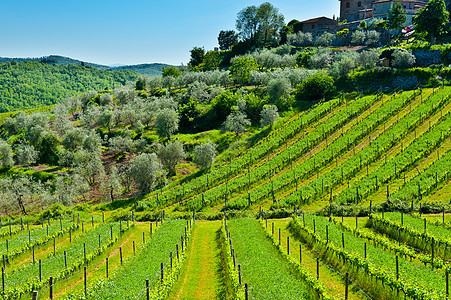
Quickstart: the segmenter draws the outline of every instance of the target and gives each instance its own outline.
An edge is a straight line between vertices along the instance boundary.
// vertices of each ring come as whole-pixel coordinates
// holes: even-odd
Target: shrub
[[[359,58],[359,55],[354,51],[345,51],[341,53],[336,55],[336,59],[332,66],[331,70],[331,74],[336,78],[340,77],[345,76],[355,69],[357,66],[357,62]]]
[[[366,36],[365,32],[361,30],[356,30],[352,35],[352,43],[356,45],[363,45],[365,41],[366,37]]]
[[[291,88],[291,84],[289,80],[287,78],[283,77],[279,77],[279,78],[272,79],[268,84],[267,90],[268,94],[273,102],[275,102],[279,100],[279,98],[288,96],[290,94]]]
[[[379,54],[377,50],[367,50],[369,51],[364,51],[360,53],[359,58],[359,62],[361,66],[365,69],[372,69],[380,64]]]
[[[393,53],[393,59],[392,63],[393,67],[400,68],[407,68],[412,67],[415,63],[415,56],[411,54],[411,52],[404,50],[396,49]]]
[[[328,32],[324,32],[323,34],[316,39],[315,43],[317,46],[321,46],[325,47],[329,46],[332,42],[334,40],[335,36],[334,34]]]
[[[333,78],[329,76],[322,72],[318,72],[306,78],[301,84],[297,86],[297,91],[296,96],[298,100],[319,100],[323,98],[329,99],[333,95],[334,89],[334,82]]]
[[[380,33],[374,30],[371,30],[366,33],[366,39],[367,37],[366,44],[369,45],[373,45],[379,42],[380,37]]]
[[[272,126],[275,122],[278,119],[279,115],[277,111],[277,106],[273,105],[265,105],[261,112],[261,120],[260,122],[262,127],[265,127],[269,125]]]
[[[313,53],[313,54],[310,59],[310,67],[313,69],[322,69],[327,68],[331,65],[332,61],[332,52],[330,49],[326,48],[317,48]]]
[[[207,140],[207,142],[203,144],[198,145],[195,147],[193,152],[194,156],[194,162],[199,166],[202,168],[209,168],[212,164],[213,163],[216,156],[216,151],[217,145],[213,143],[209,140]]]

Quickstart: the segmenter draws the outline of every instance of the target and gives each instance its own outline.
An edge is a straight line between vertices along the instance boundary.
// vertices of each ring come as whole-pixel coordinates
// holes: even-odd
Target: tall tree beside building
[[[402,29],[404,26],[406,22],[406,12],[402,5],[400,1],[394,1],[392,6],[389,11],[387,17],[387,24],[390,29]]]
[[[234,45],[238,42],[238,36],[234,30],[226,30],[228,31],[221,30],[218,37],[218,42],[220,50],[228,50]]]
[[[240,35],[243,40],[255,40],[259,45],[264,46],[277,41],[279,36],[279,33],[284,25],[284,16],[280,14],[278,9],[268,2],[265,2],[258,7],[254,6],[249,6],[240,11],[237,16],[236,27]]]
[[[420,33],[427,33],[433,44],[436,37],[440,36],[443,32],[447,23],[449,22],[449,12],[446,10],[446,6],[444,0],[430,0],[424,9],[420,9],[414,19],[415,30]]]
[[[195,67],[201,64],[203,61],[205,54],[205,49],[202,47],[192,47],[194,48],[190,50],[190,56],[191,56],[189,64],[191,67]]]

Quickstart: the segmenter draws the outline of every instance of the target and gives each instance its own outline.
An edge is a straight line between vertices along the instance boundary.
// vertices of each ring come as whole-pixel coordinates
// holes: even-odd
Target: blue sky
[[[217,37],[220,30],[235,29],[236,16],[239,11],[249,5],[259,5],[266,1],[243,1],[231,0],[225,1],[205,0],[183,1],[135,0],[120,1],[90,0],[67,0],[63,1],[49,0],[26,0],[12,1],[4,0],[1,6],[0,15],[0,57],[37,57],[55,54],[101,64],[133,64],[159,62],[173,64],[187,63],[189,59],[189,50],[194,46],[203,46],[207,50],[217,46]],[[281,0],[279,1],[270,1],[285,17],[286,23],[294,18],[302,20],[314,17],[339,15],[339,0]]]

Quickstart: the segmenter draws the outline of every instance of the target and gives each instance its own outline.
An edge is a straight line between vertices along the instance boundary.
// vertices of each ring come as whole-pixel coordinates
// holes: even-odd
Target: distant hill
[[[172,65],[158,63],[154,63],[152,64],[147,64],[131,65],[115,67],[110,69],[111,70],[128,70],[136,72],[144,75],[153,76],[158,76],[162,74],[163,70],[164,67],[168,67]]]
[[[57,55],[52,55],[48,56],[33,58],[14,58],[0,57],[0,63],[5,62],[10,62],[14,61],[19,62],[29,61],[34,62],[40,62],[49,64],[62,65],[66,66],[69,65],[73,65],[88,66],[103,70],[116,70],[133,71],[144,75],[153,76],[158,76],[162,74],[163,68],[164,67],[172,66],[171,65],[160,63],[143,64],[135,65],[117,65],[109,66],[86,62],[79,60]]]
[[[0,112],[6,112],[20,109],[37,107],[54,104],[67,97],[91,90],[101,90],[107,88],[111,89],[120,85],[124,85],[128,82],[135,82],[140,75],[136,72],[125,70],[112,70],[96,68],[85,64],[85,66],[70,64],[56,64],[43,63],[39,61],[25,61],[19,62],[15,60],[10,62],[0,63]]]
[[[85,62],[67,57],[55,55],[51,55],[49,56],[33,58],[12,58],[0,57],[0,62],[10,62],[14,61],[19,62],[29,61],[34,62],[42,62],[50,64],[63,65],[67,66],[68,65],[72,64],[73,65],[81,65],[94,67],[100,69],[109,69],[109,67],[103,65],[86,62]]]

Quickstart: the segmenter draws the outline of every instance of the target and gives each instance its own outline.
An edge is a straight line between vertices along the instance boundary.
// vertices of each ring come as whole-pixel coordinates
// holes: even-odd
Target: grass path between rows
[[[325,285],[328,293],[339,299],[344,299],[345,285],[345,278],[325,264],[321,262],[320,267],[320,279]],[[288,229],[288,225],[292,218],[286,219],[274,219],[268,220],[268,228],[271,228],[273,222],[275,226],[274,237],[279,238],[278,230],[281,229],[281,241],[282,247],[287,248],[287,236],[290,236],[290,256],[298,261],[300,256],[299,249],[301,242],[292,236]],[[311,275],[316,276],[317,272],[316,265],[316,254],[304,244],[302,244],[303,252],[302,265]],[[354,300],[361,299],[366,299],[366,297],[359,291],[355,285],[351,284],[350,283],[348,299]]]
[[[219,292],[221,284],[217,269],[219,256],[219,249],[216,243],[216,233],[219,229],[221,225],[221,221],[197,221],[194,230],[188,250],[187,260],[182,268],[181,273],[170,294],[168,299],[216,299]]]

